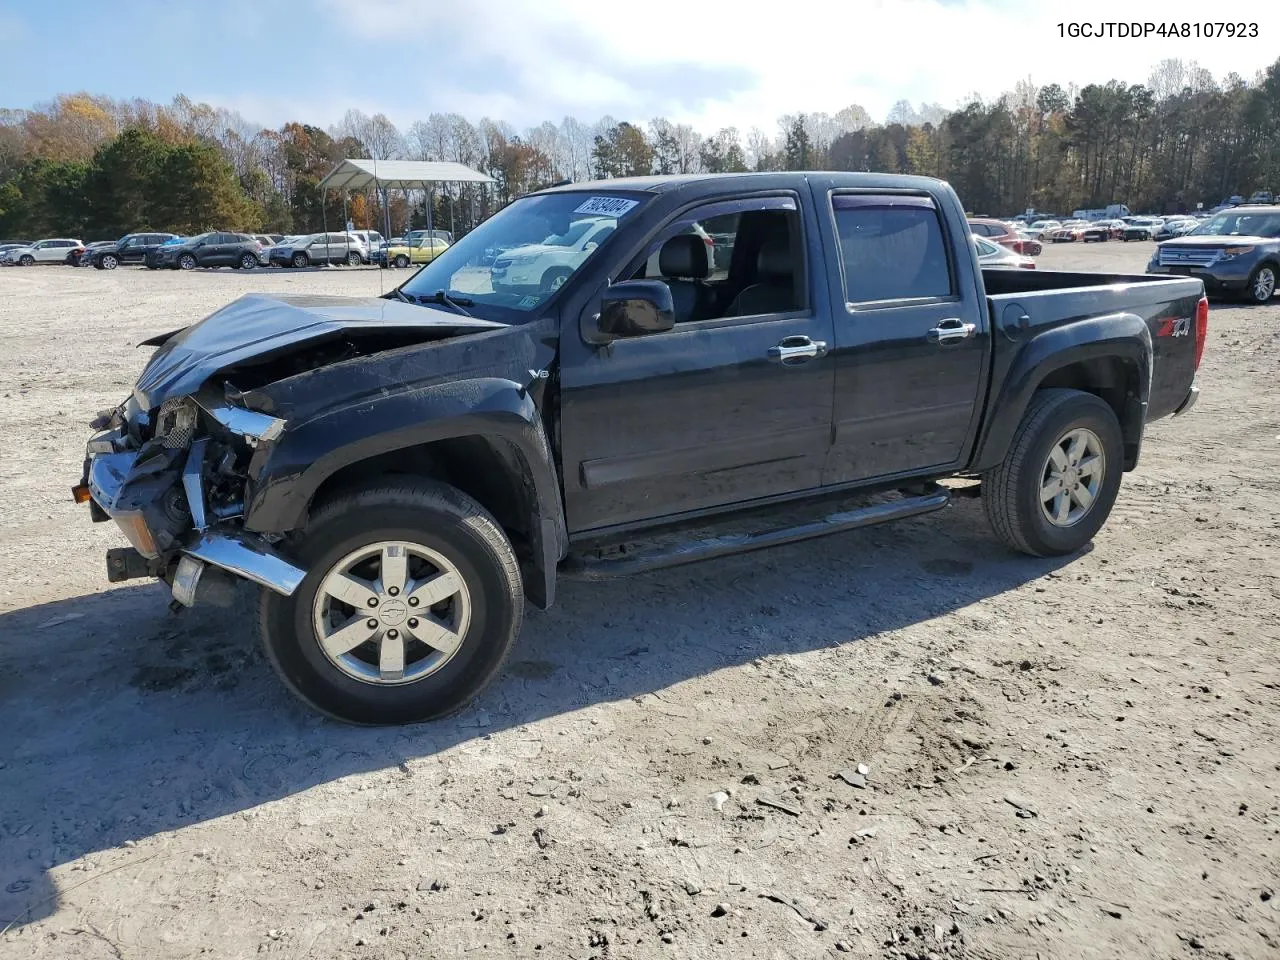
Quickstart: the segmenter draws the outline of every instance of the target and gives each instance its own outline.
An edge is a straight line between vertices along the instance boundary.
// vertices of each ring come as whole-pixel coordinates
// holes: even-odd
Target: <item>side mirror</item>
[[[670,289],[665,283],[655,280],[632,280],[617,283],[606,288],[603,294],[598,329],[605,343],[617,338],[640,336],[668,331],[674,327],[674,305]]]

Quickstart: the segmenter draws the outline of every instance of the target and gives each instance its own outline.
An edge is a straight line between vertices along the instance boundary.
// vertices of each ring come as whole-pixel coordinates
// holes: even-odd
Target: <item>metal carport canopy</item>
[[[421,188],[432,182],[452,182],[495,183],[494,179],[459,163],[446,162],[397,160],[347,159],[330,172],[318,185],[323,189],[344,189],[357,190],[370,187],[410,189]]]

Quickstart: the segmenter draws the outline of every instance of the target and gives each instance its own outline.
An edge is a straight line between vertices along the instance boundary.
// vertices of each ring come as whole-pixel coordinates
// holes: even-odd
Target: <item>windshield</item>
[[[1274,213],[1224,213],[1213,216],[1191,231],[1191,235],[1280,237],[1280,212]]]
[[[618,224],[636,215],[651,198],[645,193],[562,192],[531,196],[515,201],[443,251],[404,284],[401,291],[412,297],[431,297],[439,291],[474,302],[473,314],[504,322],[522,323],[529,313],[556,293],[613,235]],[[591,230],[590,242],[581,243]]]

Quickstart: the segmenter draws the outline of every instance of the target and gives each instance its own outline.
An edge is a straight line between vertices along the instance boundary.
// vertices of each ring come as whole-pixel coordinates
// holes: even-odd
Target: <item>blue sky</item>
[[[571,114],[590,122],[605,114],[641,122],[662,114],[709,130],[724,125],[772,130],[780,113],[836,110],[855,102],[880,119],[898,98],[954,106],[973,92],[992,98],[1028,77],[1037,83],[1142,82],[1162,57],[1193,58],[1219,76],[1233,69],[1249,77],[1280,54],[1280,13],[1255,10],[1233,16],[1260,23],[1257,40],[1084,40],[1059,37],[1059,21],[1129,20],[1203,20],[1205,5],[1184,0],[1119,4],[1112,2],[1034,3],[1023,0],[809,0],[682,3],[648,0],[639,7],[586,0],[314,0],[285,4],[266,0],[218,0],[195,3],[143,0],[107,5],[0,0],[0,106],[25,107],[76,90],[165,102],[177,93],[238,110],[249,120],[273,126],[294,118],[329,126],[351,107],[388,114],[402,128],[432,112],[459,112],[474,120],[486,115],[523,127]]]

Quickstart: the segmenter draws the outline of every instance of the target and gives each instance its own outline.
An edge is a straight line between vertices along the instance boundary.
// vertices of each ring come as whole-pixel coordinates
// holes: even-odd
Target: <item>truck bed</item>
[[[997,334],[992,368],[998,383],[1018,352],[1040,334],[1072,322],[1127,313],[1142,318],[1150,331],[1153,350],[1153,368],[1147,418],[1148,422],[1174,413],[1186,399],[1194,380],[1199,332],[1195,322],[1198,304],[1204,294],[1202,281],[1192,278],[1172,278],[1150,275],[1115,275],[1071,272],[1002,270],[995,269],[982,271],[993,329]]]

